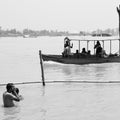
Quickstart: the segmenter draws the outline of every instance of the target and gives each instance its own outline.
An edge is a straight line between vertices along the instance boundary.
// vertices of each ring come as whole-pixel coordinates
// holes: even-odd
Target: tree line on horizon
[[[109,28],[104,30],[98,29],[90,32],[82,31],[74,33],[67,31],[62,31],[54,30],[56,31],[52,30],[38,30],[24,29],[21,31],[14,29],[9,29],[5,30],[0,27],[0,37],[20,37],[18,36],[27,37],[25,36],[31,37],[46,36],[88,36],[86,35],[99,36],[103,35],[108,36],[117,36],[119,34],[118,30],[119,32],[118,28],[114,28],[114,29]]]

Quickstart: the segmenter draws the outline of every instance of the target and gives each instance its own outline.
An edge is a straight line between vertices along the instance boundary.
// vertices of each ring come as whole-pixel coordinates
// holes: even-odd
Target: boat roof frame
[[[80,54],[80,41],[88,42],[87,43],[87,50],[88,52],[89,45],[88,45],[90,41],[94,42],[94,46],[95,44],[95,42],[98,41],[102,41],[103,43],[103,50],[104,48],[104,41],[110,41],[110,50],[109,54],[112,54],[112,46],[111,41],[119,41],[119,49],[118,54],[120,57],[120,38],[112,39],[91,39],[93,40],[89,39],[71,39],[67,38],[71,41],[78,41],[79,43],[79,48],[78,46],[79,52]],[[66,38],[65,40],[64,38],[64,44],[65,42]],[[94,49],[94,53],[95,55],[95,51]],[[116,53],[117,53],[117,52],[116,51]]]
[[[103,39],[105,40],[101,39],[103,40],[99,39],[91,39],[93,40],[89,39],[85,39],[87,40],[83,39],[68,39],[71,41],[114,41],[119,40],[120,42],[120,38],[116,39]]]

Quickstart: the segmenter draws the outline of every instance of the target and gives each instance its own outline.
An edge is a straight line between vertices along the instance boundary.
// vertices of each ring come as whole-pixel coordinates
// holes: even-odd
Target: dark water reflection
[[[53,63],[52,64],[48,62],[49,63],[45,63],[45,73],[47,77],[48,75],[48,80],[50,75],[50,73],[53,77],[54,75],[54,77],[49,78],[55,80],[54,79],[55,76],[55,78],[57,80],[108,80],[106,81],[111,80],[119,80],[120,76],[120,64],[118,63],[110,63],[98,64],[82,65],[67,65],[63,64]]]

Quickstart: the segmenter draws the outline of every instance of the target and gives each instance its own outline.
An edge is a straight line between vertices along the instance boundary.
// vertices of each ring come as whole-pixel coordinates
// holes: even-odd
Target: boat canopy
[[[81,42],[83,41],[87,43],[87,47],[86,47],[88,52],[89,48],[89,42],[93,42],[93,43],[95,47],[95,43],[98,41],[101,41],[102,42],[102,46],[103,50],[105,49],[104,46],[105,43],[103,42],[108,41],[109,43],[109,51],[110,49],[109,54],[112,54],[112,41],[118,41],[119,45],[118,44],[119,48],[118,46],[118,51],[116,52],[119,56],[120,54],[120,39],[119,38],[117,39],[70,39],[67,37],[65,37],[64,42],[65,45],[66,39],[70,41],[70,42],[73,41],[78,41],[78,51],[80,54]],[[94,55],[95,53],[95,48],[94,50]],[[114,45],[114,47],[115,47],[115,46]]]

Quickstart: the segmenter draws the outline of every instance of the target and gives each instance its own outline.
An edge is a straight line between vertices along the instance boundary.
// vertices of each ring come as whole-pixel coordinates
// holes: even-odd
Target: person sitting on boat
[[[101,56],[105,58],[109,56],[107,55],[105,50],[103,49],[102,48],[102,52]]]
[[[80,53],[84,56],[87,55],[86,49],[84,48],[82,48],[82,52]]]
[[[95,50],[96,48],[96,56],[101,57],[102,53],[102,49],[101,45],[99,41],[97,41],[97,43],[94,47]]]
[[[77,58],[79,58],[79,54],[80,56],[78,48],[74,54],[74,57]]]
[[[91,51],[89,50],[88,49],[87,55],[91,55]]]

